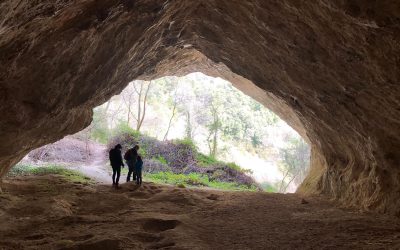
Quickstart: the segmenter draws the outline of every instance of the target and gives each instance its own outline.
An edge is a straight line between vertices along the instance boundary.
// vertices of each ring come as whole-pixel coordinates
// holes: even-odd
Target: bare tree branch
[[[163,138],[163,140],[164,142],[167,138],[172,122],[173,118],[175,117],[177,104],[177,89],[178,89],[176,86],[174,93],[174,100],[172,114],[169,120],[168,127],[166,132]]]

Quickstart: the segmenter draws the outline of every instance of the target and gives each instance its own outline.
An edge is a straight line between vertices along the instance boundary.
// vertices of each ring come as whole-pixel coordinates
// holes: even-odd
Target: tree
[[[211,102],[210,109],[212,118],[212,122],[207,126],[209,130],[208,140],[207,138],[209,149],[209,155],[214,158],[216,158],[218,149],[218,135],[220,130],[222,126],[219,115],[219,111],[218,107],[215,103]]]
[[[310,162],[310,149],[307,143],[301,138],[294,137],[292,136],[288,136],[288,142],[285,147],[280,149],[281,165],[281,170],[283,171],[284,175],[279,188],[280,192],[285,192],[291,183],[296,180],[299,184],[303,180],[307,172]]]
[[[144,81],[134,81],[125,89],[122,95],[123,100],[127,108],[127,123],[130,124],[130,118],[131,116],[135,119],[136,123],[136,131],[140,131],[146,114],[147,102],[149,92],[152,81],[148,82]],[[132,106],[135,101],[137,102],[137,111],[135,114],[132,109]]]
[[[172,108],[172,113],[170,118],[168,124],[167,130],[163,138],[164,142],[167,139],[168,135],[169,132],[172,124],[172,122],[177,112],[178,99],[178,95],[177,90],[178,92],[178,86],[175,86],[175,90],[173,95]]]
[[[134,90],[133,85],[135,83],[130,83],[124,90],[121,94],[122,99],[127,109],[127,124],[130,124],[130,118],[132,114],[132,105],[135,101],[136,94]]]
[[[134,86],[133,84],[136,94],[137,92],[138,97],[137,102],[138,100],[137,115],[135,118],[137,122],[136,130],[139,131],[143,123],[145,117],[146,111],[147,99],[150,88],[152,81],[148,82],[142,81],[135,81]],[[147,88],[144,86],[147,85]],[[135,85],[137,84],[138,86]]]

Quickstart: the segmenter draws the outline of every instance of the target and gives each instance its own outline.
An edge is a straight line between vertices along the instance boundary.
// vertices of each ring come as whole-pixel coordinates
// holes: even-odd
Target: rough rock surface
[[[179,75],[194,71],[201,71],[207,74],[223,76],[247,93],[267,104],[311,142],[313,150],[312,170],[299,191],[305,193],[321,193],[330,195],[348,204],[400,215],[400,2],[395,0],[370,1],[352,0],[317,1],[261,0],[178,0],[163,1],[153,0],[38,0],[0,1],[0,142],[0,176],[32,149],[78,131],[88,125],[91,119],[91,109],[122,89],[132,79],[149,79],[166,75]]]
[[[305,250],[324,249],[353,250],[400,249],[400,220],[393,216],[370,213],[358,213],[352,209],[339,209],[336,203],[310,196],[305,200],[298,194],[274,194],[262,192],[239,192],[195,189],[145,183],[139,187],[131,183],[124,183],[118,191],[108,186],[74,182],[61,175],[42,175],[38,176],[22,176],[4,180],[4,189],[8,191],[0,194],[0,247],[7,250],[34,249],[86,250],[159,249],[179,250],[186,249],[202,250],[207,249],[249,249],[253,250],[276,249],[298,249]]]

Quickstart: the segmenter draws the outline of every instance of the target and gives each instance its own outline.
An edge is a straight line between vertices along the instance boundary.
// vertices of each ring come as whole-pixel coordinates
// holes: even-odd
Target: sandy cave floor
[[[400,249],[400,221],[393,217],[371,214],[360,214],[353,211],[336,208],[333,203],[322,200],[318,197],[307,198],[308,204],[302,204],[300,196],[293,194],[287,195],[256,192],[232,192],[183,188],[145,183],[139,189],[133,184],[123,184],[121,189],[116,190],[104,185],[87,185],[69,182],[55,175],[27,176],[5,180],[3,184],[4,191],[0,196],[0,249]]]

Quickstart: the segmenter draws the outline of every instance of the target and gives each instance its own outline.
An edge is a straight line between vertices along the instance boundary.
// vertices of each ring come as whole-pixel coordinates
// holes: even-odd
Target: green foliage
[[[109,131],[106,129],[94,129],[91,134],[91,138],[92,138],[100,143],[101,143],[105,144],[108,140],[109,135]]]
[[[35,166],[24,164],[17,164],[11,168],[7,174],[7,176],[13,177],[17,176],[26,175],[30,173],[32,173],[31,172]]]
[[[251,174],[253,173],[252,170],[248,169],[244,169],[240,167],[240,166],[233,162],[228,162],[230,163],[222,163],[227,165],[226,166],[230,168],[239,172],[241,172],[247,174]]]
[[[303,139],[302,139],[292,137],[288,139],[288,143],[285,147],[280,150],[280,154],[281,156],[284,169],[288,171],[293,174],[295,174],[300,171],[307,168],[309,164],[310,155],[310,151],[309,146],[305,143]]]
[[[304,179],[309,167],[310,161],[310,148],[306,142],[302,138],[292,137],[287,138],[288,142],[285,147],[280,149],[280,155],[281,159],[280,166],[283,173],[285,173],[285,177],[282,181],[280,187],[280,191],[284,192],[292,181],[298,184]]]
[[[226,163],[226,166],[237,171],[242,171],[241,167],[236,164],[232,162],[228,163]]]
[[[198,166],[205,167],[214,166],[216,165],[227,166],[227,167],[237,171],[240,172],[248,174],[252,174],[252,170],[248,169],[242,169],[240,166],[233,162],[230,162],[228,163],[220,161],[211,156],[205,155],[201,153],[197,153],[196,157],[197,163],[200,165]]]
[[[21,165],[23,164],[14,166],[9,172],[8,176],[32,175],[46,175],[53,174],[62,176],[65,180],[76,183],[89,184],[94,183],[90,178],[85,176],[79,172],[72,170],[67,169],[61,166],[55,165],[36,166],[30,165]]]
[[[161,163],[161,164],[168,165],[168,163],[166,159],[162,156],[159,156],[151,158],[153,159]]]
[[[117,143],[122,145],[123,152],[127,150],[128,148],[132,148],[135,144],[138,144],[143,135],[139,132],[133,129],[128,125],[124,122],[119,122],[116,127],[116,128],[113,129],[112,135],[109,139],[107,143],[109,149],[114,147]],[[147,157],[147,152],[146,145],[141,145],[139,152],[143,157]]]
[[[178,145],[179,144],[187,146],[192,149],[195,150],[197,150],[197,148],[193,140],[189,138],[185,138],[183,139],[177,139],[173,140],[173,143]]]
[[[141,147],[138,152],[138,153],[141,157],[146,158],[148,155],[147,149],[145,147]]]
[[[171,172],[157,172],[159,173],[147,174],[145,175],[145,179],[152,182],[159,183],[170,184],[180,186],[186,186],[207,187],[225,190],[231,190],[252,191],[256,191],[257,187],[254,186],[248,187],[244,185],[239,185],[235,183],[231,182],[210,181],[207,176],[196,173],[184,174],[175,174]]]
[[[113,135],[127,134],[133,137],[134,138],[140,138],[141,134],[140,132],[136,130],[129,126],[126,122],[120,121],[114,129],[113,131]]]
[[[104,108],[99,107],[101,108],[98,108],[94,109],[93,116],[93,120],[91,124],[90,133],[90,137],[95,140],[101,143],[105,143],[107,142],[110,135],[110,130],[108,129],[107,120],[107,115],[104,109]]]
[[[197,153],[196,158],[197,161],[200,166],[206,167],[212,165],[218,164],[220,162],[214,158],[214,157],[206,155],[201,153]]]
[[[255,133],[254,134],[250,136],[251,145],[255,148],[262,146],[263,144],[261,136]]]
[[[265,183],[260,184],[261,188],[266,192],[274,193],[278,192],[278,188],[275,186],[269,183],[265,182]]]

